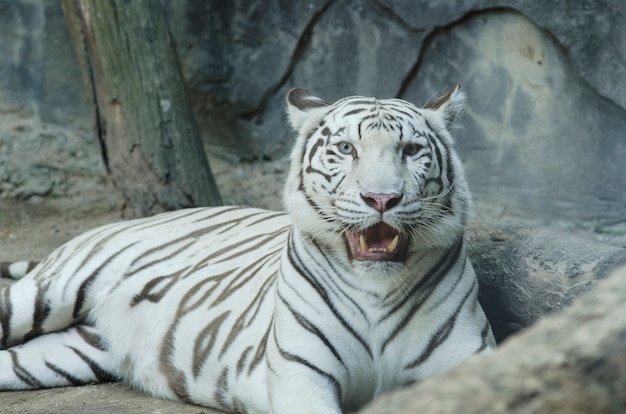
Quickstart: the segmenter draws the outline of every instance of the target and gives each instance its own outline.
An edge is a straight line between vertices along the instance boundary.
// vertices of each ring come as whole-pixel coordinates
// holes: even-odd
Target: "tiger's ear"
[[[424,106],[425,109],[431,109],[439,112],[445,124],[446,128],[450,127],[456,118],[462,114],[465,101],[465,94],[458,84],[441,97],[432,102],[429,103]]]
[[[316,125],[327,112],[329,104],[321,99],[312,95],[307,89],[301,88],[294,88],[289,91],[286,96],[288,117],[291,125],[293,129],[300,133],[305,126]]]

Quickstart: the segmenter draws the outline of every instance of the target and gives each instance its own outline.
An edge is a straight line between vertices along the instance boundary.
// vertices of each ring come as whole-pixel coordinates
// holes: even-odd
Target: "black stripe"
[[[314,324],[309,320],[295,310],[291,305],[283,296],[279,291],[278,293],[279,298],[284,305],[288,308],[290,312],[296,320],[303,328],[319,338],[326,346],[330,352],[334,355],[337,361],[347,370],[349,369],[345,364],[339,353],[330,341],[328,337]]]
[[[304,194],[305,200],[321,219],[329,223],[334,224],[340,224],[337,219],[330,216],[311,198],[307,194],[305,188],[298,188]]]
[[[187,269],[182,269],[170,274],[157,277],[150,280],[145,284],[140,293],[135,295],[129,304],[131,308],[136,306],[145,300],[154,303],[158,303],[176,284],[181,278],[181,274]]]
[[[214,263],[222,263],[237,257],[240,257],[252,251],[262,251],[264,246],[267,246],[270,242],[283,235],[286,230],[285,228],[281,228],[276,231],[268,233],[258,234],[254,234],[252,237],[237,241],[230,245],[225,246],[224,248],[214,253],[213,256],[220,259],[213,262]],[[237,251],[228,256],[224,256],[224,253],[231,252],[237,247],[240,247],[245,244],[254,241],[258,242],[243,250]]]
[[[134,275],[144,270],[153,266],[158,265],[164,262],[170,261],[175,256],[189,248],[189,246],[193,244],[195,240],[186,241],[188,242],[176,250],[167,255],[158,255],[156,260],[151,261],[146,263],[138,268],[131,271],[128,269],[124,275],[124,278],[132,277]],[[159,251],[172,244],[173,243],[166,243],[166,244],[155,247],[148,250],[139,255],[127,268],[132,270],[132,266],[136,263],[141,259],[146,259],[150,255]]]
[[[447,300],[461,282],[465,274],[465,270],[468,263],[467,257],[466,258],[457,278],[447,292],[435,302],[429,305],[429,309],[433,309],[438,306],[442,303],[447,301]]]
[[[487,338],[489,335],[491,328],[488,320],[486,320],[485,324],[481,332],[482,343],[478,350],[477,349],[476,353],[479,353],[484,350],[488,347],[487,340]]]
[[[12,278],[12,274],[9,269],[9,267],[11,263],[7,262],[4,262],[0,263],[0,277],[7,278]]]
[[[276,337],[276,333],[274,330],[274,341],[277,348],[280,354],[285,360],[297,363],[307,367],[325,379],[330,382],[334,389],[335,393],[335,399],[338,406],[341,402],[342,394],[343,396],[341,385],[335,377],[328,373],[315,366],[311,363],[305,359],[294,354],[289,353],[284,350],[280,346]]]
[[[411,290],[408,294],[403,297],[386,315],[381,318],[382,321],[389,317],[403,307],[406,302],[410,300],[414,303],[402,318],[400,323],[394,329],[384,342],[381,348],[381,354],[383,353],[387,345],[392,342],[395,338],[406,326],[416,313],[432,294],[440,282],[450,271],[457,261],[462,251],[463,241],[462,236],[441,258],[419,281]]]
[[[342,115],[345,117],[351,116],[359,113],[367,109],[365,108],[357,108],[352,110],[351,110],[347,112],[344,114]]]
[[[231,228],[252,217],[262,214],[260,211],[245,216],[222,222],[206,227],[200,228],[162,244],[147,250],[130,263],[128,267],[129,269],[133,267],[137,261],[141,260],[152,254],[157,253],[170,246],[189,240],[195,240],[204,235],[231,224]],[[234,208],[230,209],[226,209],[210,217],[211,218],[237,209],[239,208]],[[147,262],[147,264],[134,271],[133,274],[148,267],[152,264]],[[159,254],[159,259],[153,263],[155,264],[164,260]],[[200,220],[196,220],[195,222],[201,222],[207,218],[204,218]],[[178,249],[178,251],[182,251],[185,247]]]
[[[88,289],[104,268],[112,262],[115,258],[123,253],[128,249],[140,242],[135,242],[116,251],[113,255],[109,257],[89,276],[82,282],[77,292],[76,297],[74,309],[72,315],[74,319],[78,318],[87,294]]]
[[[417,282],[406,295],[381,318],[379,323],[383,321],[391,316],[400,309],[410,300],[415,299],[415,295],[419,294],[429,287],[436,286],[439,281],[447,274],[456,262],[461,253],[464,242],[462,233],[457,240],[442,255],[438,262],[433,265],[423,277],[419,278]]]
[[[44,388],[44,384],[42,383],[32,374],[19,363],[17,356],[17,352],[12,350],[8,350],[9,354],[10,354],[13,366],[13,372],[21,381],[34,388]]]
[[[413,109],[405,106],[396,105],[390,104],[392,105],[388,105],[393,111],[404,116],[410,120],[412,120],[416,117],[414,115],[421,116],[423,115],[418,112],[414,112],[414,113],[415,114],[413,115],[405,111],[405,109]]]
[[[273,251],[261,257],[257,260],[238,272],[232,277],[230,279],[227,286],[222,291],[210,306],[215,306],[228,299],[231,295],[239,290],[243,286],[253,279],[256,274],[257,274],[258,270],[264,266],[266,262],[275,258],[276,252]]]
[[[30,331],[24,335],[24,343],[36,337],[44,334],[43,324],[51,311],[50,305],[45,297],[50,285],[50,281],[45,284],[38,286],[34,304],[34,309],[32,327]]]
[[[319,148],[325,145],[324,139],[319,138],[311,147],[308,153],[308,164],[305,171],[309,174],[315,173],[321,175],[329,184],[331,180],[331,176],[330,176],[322,171],[312,167],[313,162],[313,158],[317,152]]]
[[[194,379],[198,379],[204,364],[212,351],[218,336],[220,330],[223,324],[231,314],[231,310],[227,310],[221,314],[211,319],[211,320],[195,337],[192,358],[192,372]]]
[[[328,293],[324,287],[320,285],[318,281],[312,276],[310,272],[303,264],[301,259],[297,253],[293,243],[293,236],[291,232],[290,234],[287,249],[287,253],[288,259],[294,270],[315,290],[331,312],[341,324],[364,348],[370,357],[373,357],[370,347],[362,337],[350,326],[342,315],[338,311],[329,297]]]
[[[91,381],[81,380],[74,376],[68,372],[53,364],[47,361],[45,364],[47,368],[48,368],[58,375],[59,375],[66,379],[71,385],[76,386],[83,385]]]
[[[40,263],[40,267],[37,273],[32,276],[38,282],[45,279],[49,272],[50,267],[54,266],[59,264],[58,259],[64,256],[66,248],[65,244],[57,249],[49,255]],[[63,267],[64,263],[62,263],[59,267]],[[76,250],[73,252],[76,253]]]
[[[448,338],[454,327],[459,313],[471,294],[477,288],[477,283],[475,279],[471,287],[466,293],[455,310],[431,337],[430,341],[425,348],[417,358],[405,365],[404,369],[411,369],[419,365],[429,358],[434,351]]]
[[[81,325],[76,326],[76,331],[79,335],[86,343],[92,347],[101,351],[105,351],[106,347],[104,342],[101,336],[95,333],[89,331]]]
[[[255,226],[264,221],[271,220],[282,216],[286,216],[285,212],[280,211],[273,214],[267,214],[266,216],[247,224],[246,227],[251,227]],[[266,213],[268,212],[263,212]]]
[[[7,347],[10,334],[11,323],[12,315],[12,306],[10,294],[10,287],[4,287],[0,292],[0,325],[2,329],[2,349],[5,349]]]
[[[139,220],[134,221],[117,223],[106,228],[105,231],[113,230],[114,227],[120,227],[105,236],[101,236],[103,231],[97,231],[88,238],[79,243],[79,244],[75,250],[69,252],[64,261],[52,263],[57,265],[57,269],[63,269],[69,261],[77,255],[81,254],[84,248],[90,249],[74,271],[72,276],[66,281],[66,284],[75,277],[80,277],[81,271],[92,259],[97,254],[106,249],[106,244],[110,242],[114,237],[125,232],[130,232],[130,230],[145,224]],[[49,274],[49,272],[41,271],[40,275],[44,275]],[[95,240],[95,243],[92,247],[91,245]],[[62,254],[57,257],[61,258]]]
[[[233,344],[239,335],[243,332],[245,328],[253,324],[268,294],[273,294],[273,289],[275,277],[268,277],[263,283],[263,284],[253,299],[239,316],[231,327],[228,336],[224,342],[219,354],[218,358],[221,359],[231,344]]]
[[[217,401],[221,408],[225,411],[232,412],[232,408],[228,401],[229,397],[229,386],[228,378],[229,368],[227,367],[222,370],[222,372],[219,377],[216,385],[216,389],[214,393],[214,400]]]
[[[331,195],[335,195],[337,192],[337,190],[339,187],[344,181],[346,177],[345,173],[338,181],[334,186],[334,187],[328,190],[328,193]]]
[[[322,266],[316,259],[316,258],[309,254],[309,258],[320,268],[324,269],[329,267],[331,271],[330,274],[334,276],[326,278],[328,284],[332,284],[333,287],[341,293],[341,296],[351,302],[353,306],[357,309],[363,318],[367,318],[367,315],[363,308],[359,305],[352,296],[354,295],[347,294],[337,282],[336,277],[348,287],[357,290],[362,293],[369,293],[364,289],[360,289],[352,284],[350,281],[344,278],[342,272],[338,271],[334,265],[338,263],[333,263],[323,252],[320,246],[316,243],[315,239],[310,241],[323,258],[328,266]],[[350,270],[346,270],[346,274],[350,272]]]
[[[443,146],[446,152],[446,177],[448,182],[448,186],[450,186],[454,183],[456,178],[455,173],[451,159],[452,156],[451,149],[444,140],[441,139],[437,133],[431,126],[427,120],[425,120],[426,124],[431,130],[435,136],[438,143]],[[447,206],[450,212],[452,211],[452,196],[453,188],[447,195],[448,206]],[[442,159],[439,159],[440,165],[440,175],[442,175],[443,171]]]
[[[249,346],[245,348],[243,352],[240,356],[236,365],[236,372],[237,376],[239,376],[243,370],[244,366],[245,366],[245,362],[247,358],[249,353],[253,350],[253,346]]]
[[[268,326],[264,335],[258,343],[258,347],[256,352],[252,360],[248,369],[248,375],[250,375],[255,368],[260,365],[261,362],[265,360],[266,355],[267,341],[268,341],[270,332],[272,327],[273,321]]]
[[[95,376],[98,382],[106,382],[111,381],[116,379],[114,375],[110,373],[103,368],[95,361],[89,357],[89,356],[78,349],[70,346],[67,347],[71,350],[87,364]]]
[[[372,106],[376,103],[376,100],[372,98],[358,97],[348,97],[336,101],[327,113],[326,118],[335,114],[335,112],[338,112],[348,107],[363,105],[365,105],[366,109]]]

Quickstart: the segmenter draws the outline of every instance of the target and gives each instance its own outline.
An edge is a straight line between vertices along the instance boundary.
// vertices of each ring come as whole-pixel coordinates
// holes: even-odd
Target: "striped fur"
[[[450,123],[459,113],[464,94],[457,88],[431,108],[419,109],[406,101],[351,97],[330,105],[299,88],[288,94],[289,120],[298,133],[284,198],[289,214],[237,207],[191,209],[108,225],[85,233],[56,250],[21,279],[0,293],[0,390],[41,388],[120,380],[156,396],[199,404],[237,413],[337,413],[354,410],[381,393],[448,370],[476,353],[488,352],[494,345],[490,327],[477,301],[478,282],[466,257],[463,229],[470,200],[464,176],[449,133]]]
[[[0,277],[2,278],[13,279],[17,280],[24,276],[32,270],[37,264],[37,262],[31,261],[20,261],[11,263],[7,262],[0,262]]]

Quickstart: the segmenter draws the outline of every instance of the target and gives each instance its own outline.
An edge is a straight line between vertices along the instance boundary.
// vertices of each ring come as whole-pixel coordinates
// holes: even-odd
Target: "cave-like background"
[[[418,1],[412,0],[310,0],[306,1],[272,0],[260,1],[184,0],[163,2],[196,115],[209,151],[234,159],[278,160],[290,150],[292,135],[285,125],[284,94],[292,86],[304,86],[328,101],[353,94],[403,98],[420,105],[459,82],[468,94],[468,104],[456,139],[479,208],[490,217],[531,220],[545,224],[577,226],[607,233],[626,233],[626,4],[621,0],[577,0],[573,1],[513,0]],[[92,135],[81,75],[59,1],[0,0],[0,126],[0,198],[27,198],[33,194],[58,195],[72,190],[66,175],[76,173],[84,177],[97,170],[97,146]],[[33,138],[23,127],[6,127],[8,118],[32,116],[48,129]],[[55,130],[55,126],[69,127],[73,134]],[[60,153],[56,160],[44,153]]]

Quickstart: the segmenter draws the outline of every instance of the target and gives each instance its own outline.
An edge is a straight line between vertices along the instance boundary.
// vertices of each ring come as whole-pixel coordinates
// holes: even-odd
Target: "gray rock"
[[[282,2],[273,0],[259,3],[245,1],[223,2],[170,2],[167,6],[173,36],[176,40],[184,74],[188,82],[192,102],[203,134],[214,145],[224,151],[250,157],[262,155],[268,141],[259,137],[258,128],[267,114],[267,103],[284,83],[302,51],[320,15],[328,8],[330,0],[318,0],[303,2]],[[270,141],[285,137],[285,127],[271,132]],[[281,119],[284,108],[270,117]]]
[[[90,110],[85,104],[85,97],[82,76],[65,22],[60,2],[39,2],[0,0],[0,48],[0,110],[9,111],[27,110],[46,122],[73,124],[76,128],[90,126]]]
[[[622,413],[626,410],[626,277],[626,265],[614,272],[591,292],[561,313],[547,317],[525,332],[508,340],[493,355],[475,358],[458,368],[437,378],[379,398],[360,412],[364,414],[396,414],[424,412],[442,414],[506,413],[510,414],[555,413],[559,414]]]
[[[480,286],[479,299],[492,326],[496,338],[499,343],[510,335],[530,326],[542,317],[571,305],[575,298],[591,289],[613,269],[618,262],[626,257],[626,249],[595,242],[560,231],[543,228],[530,228],[512,224],[481,223],[470,225],[467,230],[468,253],[476,272]]]
[[[9,113],[0,117],[0,199],[8,199],[27,200],[35,196],[64,197],[89,194],[94,191],[102,191],[103,184],[104,166],[99,156],[99,148],[94,136],[88,139],[82,134],[57,125],[44,123],[38,119]]]
[[[569,65],[601,95],[626,109],[626,90],[614,86],[626,83],[626,57],[623,46],[626,35],[626,26],[622,23],[626,17],[626,10],[620,2],[615,0],[600,0],[592,2],[554,2],[519,0],[469,0],[461,2],[453,0],[444,0],[418,5],[413,0],[378,0],[405,25],[417,30],[426,30],[433,39],[478,16],[483,17],[504,12],[517,11],[539,26],[544,33],[553,38],[560,48],[567,51],[570,58]],[[428,64],[428,60],[421,59],[422,62]]]
[[[568,228],[584,227],[622,238],[626,233],[626,179],[626,89],[618,86],[626,84],[626,10],[620,0],[553,2],[538,0],[485,0],[449,1],[376,0],[285,2],[273,0],[258,4],[249,1],[205,2],[191,1],[164,2],[199,124],[212,151],[234,158],[278,159],[290,150],[292,137],[285,124],[283,95],[290,86],[305,86],[330,101],[349,94],[403,97],[419,104],[458,81],[463,84],[469,97],[464,129],[457,132],[459,149],[466,164],[480,217],[498,217]],[[0,127],[5,112],[28,112],[46,121],[87,126],[90,114],[83,102],[83,85],[59,3],[0,0],[0,37],[10,40],[0,43]],[[14,175],[22,159],[7,159],[1,174]],[[85,147],[94,146],[88,130],[83,132]],[[0,144],[11,139],[0,130]],[[32,176],[42,172],[32,168]]]
[[[3,392],[0,396],[3,414],[48,414],[53,413],[76,414],[98,414],[121,413],[144,414],[218,414],[222,412],[203,407],[171,401],[154,398],[119,383],[111,383],[107,384],[91,385],[31,391]]]
[[[443,86],[458,81],[463,85],[469,97],[463,130],[457,133],[458,148],[463,157],[478,206],[497,205],[510,217],[526,219],[540,217],[546,221],[584,221],[594,226],[597,222],[616,223],[626,218],[626,192],[617,190],[624,187],[626,172],[626,118],[624,109],[602,97],[580,78],[570,63],[569,57],[551,35],[519,13],[507,10],[477,13],[432,39],[423,52],[424,63],[417,77],[407,86],[403,97],[414,101],[434,94]]]

